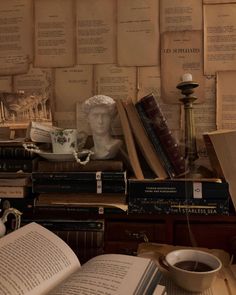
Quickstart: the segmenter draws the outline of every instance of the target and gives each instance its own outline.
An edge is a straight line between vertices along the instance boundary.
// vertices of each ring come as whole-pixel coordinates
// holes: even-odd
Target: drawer
[[[106,224],[105,229],[105,241],[132,241],[145,242],[149,241],[162,242],[164,243],[166,240],[166,227],[164,223],[156,224],[157,223],[139,222],[115,222],[111,221]]]
[[[226,224],[220,223],[222,224],[212,223],[191,224],[190,227],[197,245],[198,247],[217,248],[222,249],[229,252],[232,252],[232,245],[234,237],[236,237],[236,228],[235,224]],[[190,241],[189,232],[187,224],[175,224],[174,235],[174,243],[177,245],[184,245],[188,246],[188,245],[192,246]]]

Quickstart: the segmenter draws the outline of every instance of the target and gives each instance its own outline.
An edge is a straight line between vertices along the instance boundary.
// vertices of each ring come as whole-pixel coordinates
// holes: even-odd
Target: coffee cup
[[[215,256],[211,254],[200,250],[190,249],[180,249],[169,252],[163,259],[160,259],[161,266],[165,268],[169,272],[170,276],[177,285],[184,289],[188,291],[195,292],[201,292],[211,287],[211,286],[215,279],[217,274],[222,266],[220,259]]]
[[[86,137],[85,133],[81,134],[77,129],[60,129],[58,130],[54,130],[50,132],[51,139],[52,145],[52,152],[56,154],[71,154],[78,150],[78,148],[82,148],[83,147],[85,143]]]

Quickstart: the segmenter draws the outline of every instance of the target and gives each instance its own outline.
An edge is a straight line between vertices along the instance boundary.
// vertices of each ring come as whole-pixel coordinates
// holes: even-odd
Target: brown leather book
[[[141,120],[151,141],[160,157],[162,158],[168,172],[171,177],[179,176],[185,174],[188,170],[185,160],[179,145],[176,139],[173,135],[169,127],[166,119],[159,105],[156,97],[151,93],[146,96],[142,98],[137,102],[135,103],[136,109],[137,109]]]

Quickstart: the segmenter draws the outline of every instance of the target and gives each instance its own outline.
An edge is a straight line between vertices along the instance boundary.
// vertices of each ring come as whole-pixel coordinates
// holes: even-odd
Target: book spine
[[[146,120],[148,120],[152,126],[152,130],[156,137],[158,137],[161,145],[164,151],[172,165],[176,174],[176,175],[180,175],[186,173],[186,163],[179,146],[176,140],[168,126],[167,121],[161,109],[161,108],[153,94],[149,94],[138,101],[136,105],[143,110],[146,115]]]
[[[224,199],[230,198],[229,186],[227,182],[217,183],[219,182],[206,182],[176,181],[166,181],[158,182],[152,181],[144,182],[129,180],[128,183],[128,196],[130,200],[140,198],[151,198],[155,199],[164,198],[169,199],[167,198],[192,199],[209,199],[226,198]]]
[[[28,160],[22,160],[10,159],[4,159],[0,161],[0,172],[16,172],[20,170],[21,170],[24,172],[32,172],[35,166],[36,166],[36,162],[32,159],[33,160],[26,159]]]
[[[100,180],[104,181],[108,180],[115,181],[122,181],[126,180],[126,172],[104,172],[99,171],[95,172],[65,172],[67,173],[61,172],[32,172],[32,181],[36,180],[38,181],[42,180],[53,181],[71,181],[75,180],[80,181],[93,181]]]
[[[0,159],[9,159],[7,158],[16,159],[33,159],[35,156],[35,154],[28,151],[22,146],[15,147],[11,146],[0,146]]]
[[[92,160],[88,163],[86,165],[82,165],[74,161],[53,162],[40,160],[38,163],[37,171],[42,172],[65,172],[82,171],[86,172],[101,171],[118,171],[122,172],[124,170],[124,166],[122,161],[112,161],[114,160],[106,161],[101,161],[103,160],[98,161]]]
[[[64,182],[64,184],[61,180],[60,182],[53,184],[54,183],[48,184],[33,182],[32,185],[32,189],[33,193],[58,193],[62,192],[71,193],[94,193],[98,194],[107,193],[126,193],[126,186],[124,182],[103,181],[103,182],[78,182],[70,183],[72,182]]]
[[[41,205],[36,203],[35,207],[36,209],[41,211],[42,212],[48,211],[60,213],[61,212],[73,212],[89,214],[96,214],[100,215],[107,214],[122,214],[127,213],[122,210],[122,209],[114,207],[95,206],[81,206],[77,205],[69,206],[64,205],[59,206],[53,205]]]
[[[176,176],[176,174],[173,167],[171,163],[167,157],[162,147],[159,139],[155,134],[153,128],[154,127],[150,124],[150,120],[147,118],[145,113],[141,105],[136,103],[135,106],[137,110],[142,123],[150,140],[154,147],[156,152],[158,154],[163,166],[168,174],[171,178]]]
[[[0,189],[0,198],[22,198],[26,196],[26,187],[19,187],[5,186],[1,186]]]
[[[214,200],[210,202],[202,201],[191,201],[187,202],[180,200],[163,200],[159,199],[161,200],[156,200],[152,202],[149,199],[147,202],[143,202],[143,200],[129,203],[128,206],[128,213],[132,213],[141,214],[141,213],[148,214],[157,214],[155,213],[164,214],[190,214],[213,215],[229,215],[229,200]]]

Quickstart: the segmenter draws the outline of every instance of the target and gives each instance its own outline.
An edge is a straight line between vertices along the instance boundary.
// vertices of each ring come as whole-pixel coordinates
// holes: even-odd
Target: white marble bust
[[[96,95],[91,97],[84,102],[82,107],[84,112],[87,116],[88,121],[91,128],[93,138],[94,146],[91,150],[94,152],[93,159],[110,159],[114,158],[117,154],[119,150],[122,145],[122,140],[115,138],[111,135],[111,123],[115,116],[116,112],[116,103],[111,97],[103,95]]]

